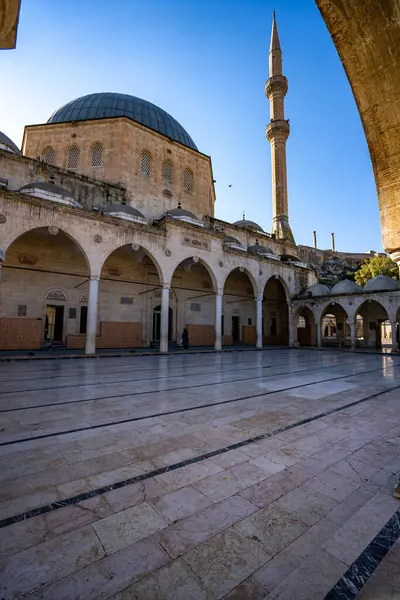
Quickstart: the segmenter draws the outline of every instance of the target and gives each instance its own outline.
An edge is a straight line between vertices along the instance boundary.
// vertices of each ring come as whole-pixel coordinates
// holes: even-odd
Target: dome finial
[[[245,211],[243,211],[243,222],[245,219]]]
[[[180,199],[178,202],[178,204],[177,208],[180,209],[182,208]]]
[[[53,184],[55,183],[54,179],[55,181],[54,171],[52,167],[50,169],[49,181],[52,185]]]
[[[256,245],[258,246],[259,245],[259,241],[260,240],[256,239],[255,244]]]

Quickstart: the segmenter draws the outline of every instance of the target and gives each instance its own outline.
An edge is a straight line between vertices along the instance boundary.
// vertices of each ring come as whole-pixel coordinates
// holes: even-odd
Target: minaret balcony
[[[288,82],[286,77],[282,75],[274,75],[268,79],[265,85],[265,92],[268,99],[269,99],[271,95],[275,92],[279,91],[284,97],[288,90]]]
[[[290,128],[288,120],[271,120],[269,124],[267,125],[266,130],[266,135],[269,141],[281,137],[285,142],[288,137],[290,132]]]

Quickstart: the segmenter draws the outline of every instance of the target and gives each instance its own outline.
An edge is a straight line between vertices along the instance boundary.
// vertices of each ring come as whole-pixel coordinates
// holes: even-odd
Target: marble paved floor
[[[273,349],[259,352],[89,359],[0,363],[0,599],[71,600],[119,599],[160,600],[234,599],[241,600],[315,600],[348,598],[377,599],[396,598],[385,593],[384,581],[391,577],[398,590],[400,568],[394,559],[397,542],[366,585],[359,574],[353,572],[353,596],[332,591],[337,581],[349,581],[349,572],[400,507],[390,493],[400,466],[400,356],[305,350]]]

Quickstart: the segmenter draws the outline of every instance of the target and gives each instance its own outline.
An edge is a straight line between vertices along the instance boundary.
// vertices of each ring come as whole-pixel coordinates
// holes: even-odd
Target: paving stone
[[[93,526],[107,553],[110,554],[146,537],[155,532],[167,526],[166,522],[147,502],[142,504],[125,510],[115,514],[93,524]]]
[[[230,528],[214,537],[200,546],[185,554],[183,558],[201,579],[206,590],[210,592],[217,598],[221,598],[235,587],[263,564],[271,558],[258,545],[248,539],[233,528]]]
[[[43,589],[39,593],[29,596],[29,600],[105,600],[118,593],[151,572],[156,571],[171,560],[155,540],[150,538],[131,545],[95,563],[84,568],[69,576],[59,580]]]
[[[91,526],[87,526],[24,550],[3,560],[0,570],[0,597],[5,600],[15,600],[55,580],[59,579],[92,563],[100,560],[105,554],[103,548]]]
[[[212,501],[192,487],[184,487],[174,492],[168,493],[149,501],[149,504],[155,508],[163,517],[167,522],[172,523],[194,514],[211,505]]]
[[[307,525],[295,517],[279,507],[271,505],[260,510],[235,525],[236,529],[248,538],[254,541],[262,547],[270,556],[274,556],[300,535],[307,530]]]
[[[197,546],[257,510],[257,508],[249,502],[239,496],[232,496],[226,500],[212,506],[202,511],[168,527],[159,533],[157,537],[161,544],[172,558],[176,558],[192,548]]]
[[[178,559],[173,562],[124,590],[114,597],[114,600],[202,600],[214,600],[214,596],[206,591],[200,579],[182,559]]]

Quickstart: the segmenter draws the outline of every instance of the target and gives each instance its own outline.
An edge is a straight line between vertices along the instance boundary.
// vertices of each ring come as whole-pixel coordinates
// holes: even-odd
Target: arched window
[[[141,155],[140,168],[140,172],[144,175],[150,177],[151,173],[151,166],[152,160],[151,153],[147,150],[143,150]]]
[[[68,151],[67,166],[68,169],[77,169],[79,165],[79,160],[80,152],[79,148],[75,145],[69,147]]]
[[[94,167],[99,167],[103,166],[103,147],[102,143],[98,142],[97,142],[92,145],[91,152],[91,166]]]
[[[183,189],[188,192],[192,192],[193,190],[193,173],[189,168],[185,169],[183,173],[183,177],[182,181]]]
[[[163,162],[162,174],[164,185],[171,186],[173,182],[173,168],[172,161],[170,160],[167,160]]]
[[[42,160],[50,165],[55,165],[55,151],[53,147],[49,146],[47,146],[43,151],[42,156]]]

